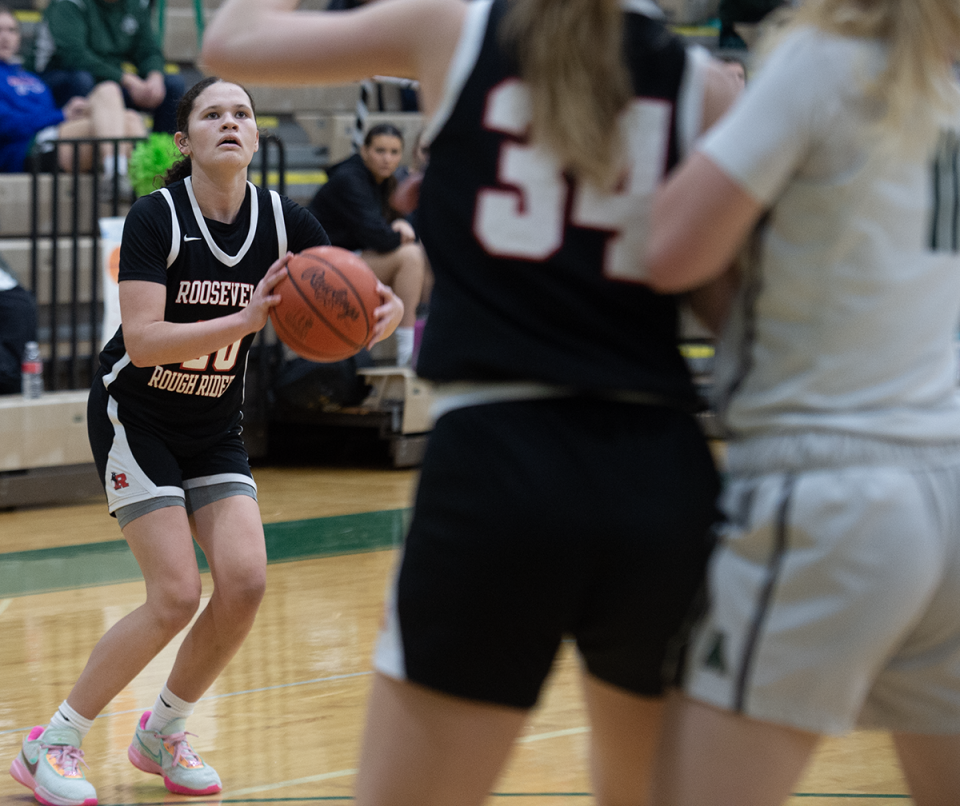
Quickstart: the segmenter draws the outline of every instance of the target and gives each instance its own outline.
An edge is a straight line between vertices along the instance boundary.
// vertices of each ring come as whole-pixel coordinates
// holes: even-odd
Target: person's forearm
[[[178,323],[158,321],[128,330],[124,328],[125,346],[133,364],[139,367],[180,363],[207,356],[232,343],[241,339],[252,331],[249,319],[241,311],[216,319],[194,323]]]
[[[201,55],[201,61],[214,60],[219,71],[222,60],[235,61],[230,54],[255,46],[259,37],[272,23],[271,18],[275,13],[293,11],[299,4],[299,0],[229,0],[224,0],[205,30],[204,45]]]

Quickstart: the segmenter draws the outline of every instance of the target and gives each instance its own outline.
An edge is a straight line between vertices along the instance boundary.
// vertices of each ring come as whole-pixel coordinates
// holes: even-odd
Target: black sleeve
[[[281,196],[281,203],[287,234],[288,250],[296,253],[313,246],[330,245],[331,242],[326,232],[315,216],[306,209],[285,196]]]
[[[119,263],[119,281],[130,280],[143,280],[166,285],[167,277],[166,261],[172,246],[172,232],[171,209],[160,193],[152,193],[137,200],[128,213],[123,225]]]
[[[331,194],[327,200],[328,204],[336,205],[345,229],[351,234],[353,240],[363,249],[368,249],[382,253],[391,252],[400,246],[402,240],[400,234],[392,229],[382,214],[380,201],[374,188],[369,181],[351,166],[344,165],[329,181],[322,192]]]

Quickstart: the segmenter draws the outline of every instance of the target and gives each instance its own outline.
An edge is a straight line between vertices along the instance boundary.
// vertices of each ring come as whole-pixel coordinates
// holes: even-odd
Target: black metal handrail
[[[33,160],[30,208],[30,281],[33,292],[39,297],[42,279],[40,269],[40,247],[46,240],[50,243],[49,308],[37,322],[46,336],[40,340],[47,359],[45,363],[45,387],[50,390],[87,388],[97,368],[103,302],[101,292],[100,217],[126,214],[126,200],[122,198],[120,176],[114,172],[106,199],[101,199],[101,145],[111,146],[115,165],[123,143],[136,143],[143,138],[120,137],[116,138],[75,138],[50,141],[55,150],[64,145],[73,147],[73,168],[68,172],[57,170],[50,173],[50,190],[49,231],[40,232],[40,176],[45,175],[39,168],[37,159]],[[259,185],[265,188],[269,185],[271,152],[276,149],[277,191],[285,194],[285,152],[282,140],[274,134],[266,133],[261,136]],[[61,321],[63,312],[59,310],[60,286],[60,240],[64,237],[70,238],[70,298],[67,321]],[[89,300],[85,305],[80,302],[80,287],[83,264],[80,241],[85,237],[90,237],[89,261]],[[68,226],[61,231],[60,206],[63,184],[60,176],[66,172],[72,177],[72,195]],[[89,177],[90,220],[81,222],[81,177]],[[90,173],[80,171],[80,148],[92,146],[93,167]],[[250,181],[257,181],[254,171]]]
[[[30,230],[31,248],[30,266],[32,287],[35,295],[40,287],[39,253],[41,240],[48,236],[50,245],[50,304],[47,312],[49,329],[45,384],[48,389],[84,388],[96,369],[98,324],[100,320],[99,221],[104,203],[100,200],[101,146],[112,147],[114,165],[118,163],[122,144],[137,142],[144,138],[130,137],[112,138],[72,138],[49,141],[58,157],[61,146],[72,146],[72,199],[69,228],[61,232],[60,219],[61,173],[59,169],[51,172],[50,215],[50,234],[40,233],[39,206],[40,160],[33,159]],[[59,317],[59,296],[60,240],[63,235],[71,239],[70,277],[71,293],[66,339],[69,343],[69,355],[62,361],[60,356],[61,336]],[[90,299],[88,305],[87,338],[82,340],[89,346],[89,354],[81,355],[79,286],[81,265],[80,240],[85,234],[91,238],[90,260]],[[88,229],[84,229],[80,220],[81,190],[81,175],[90,177],[91,218]],[[107,204],[110,215],[119,215],[121,202],[119,173],[114,172]],[[88,173],[80,170],[80,150],[84,145],[92,150],[92,170]],[[62,378],[62,369],[66,369],[66,378]]]

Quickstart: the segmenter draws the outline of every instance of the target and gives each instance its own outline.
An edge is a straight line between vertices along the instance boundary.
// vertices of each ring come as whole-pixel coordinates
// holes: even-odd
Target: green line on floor
[[[0,554],[0,598],[134,581],[141,578],[139,567],[124,540]],[[377,550],[400,546],[409,521],[410,509],[401,509],[265,524],[264,528],[268,559],[272,563]],[[209,570],[202,552],[196,547],[198,563],[202,571]]]

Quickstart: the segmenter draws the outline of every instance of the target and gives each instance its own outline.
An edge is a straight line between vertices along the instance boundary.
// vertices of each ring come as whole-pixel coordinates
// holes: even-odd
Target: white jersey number
[[[666,101],[635,98],[620,118],[630,159],[623,178],[614,192],[602,192],[587,185],[570,187],[552,155],[541,147],[529,144],[525,138],[532,117],[528,87],[513,79],[496,87],[489,96],[483,123],[490,129],[518,138],[502,144],[497,175],[502,187],[482,189],[478,194],[474,227],[477,238],[490,255],[537,261],[546,260],[562,248],[567,225],[602,231],[608,235],[604,259],[604,273],[611,278],[639,281],[644,279],[641,258],[649,222],[652,195],[665,169],[669,142],[671,107]]]
[[[242,339],[224,347],[214,354],[199,357],[182,363],[180,368],[188,370],[206,371],[211,355],[214,357],[213,368],[219,372],[226,372],[232,370],[236,363]]]

